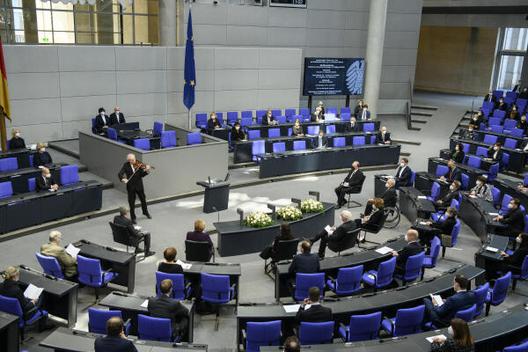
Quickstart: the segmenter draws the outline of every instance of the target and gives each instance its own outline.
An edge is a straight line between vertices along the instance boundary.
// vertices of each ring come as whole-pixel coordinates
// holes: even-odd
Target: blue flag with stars
[[[184,78],[185,82],[183,96],[183,101],[185,106],[190,110],[194,104],[195,100],[195,92],[196,80],[195,63],[194,56],[193,37],[192,22],[191,9],[189,9],[187,32],[186,48],[185,57]]]

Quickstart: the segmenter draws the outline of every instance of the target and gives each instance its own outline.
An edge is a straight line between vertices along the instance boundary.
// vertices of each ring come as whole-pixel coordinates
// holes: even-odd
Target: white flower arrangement
[[[306,199],[301,202],[300,207],[300,208],[303,213],[316,213],[321,212],[325,209],[322,203],[313,199]]]
[[[273,221],[271,217],[265,213],[261,212],[253,212],[248,215],[245,219],[245,224],[250,227],[259,228],[265,227],[269,226],[273,224]]]
[[[287,207],[283,207],[279,208],[276,212],[277,216],[278,217],[286,221],[292,221],[301,219],[303,216],[302,212],[299,208],[292,206],[285,206]]]

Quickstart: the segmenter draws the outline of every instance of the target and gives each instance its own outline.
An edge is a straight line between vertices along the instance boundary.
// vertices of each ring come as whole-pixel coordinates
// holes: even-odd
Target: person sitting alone
[[[337,197],[337,204],[336,209],[340,208],[346,204],[345,195],[351,193],[358,193],[361,191],[365,176],[360,169],[360,164],[357,160],[352,163],[352,168],[344,180],[335,190]]]
[[[304,322],[308,322],[313,323],[322,322],[333,321],[333,316],[332,311],[330,308],[322,306],[320,302],[320,297],[321,293],[319,287],[311,287],[308,291],[309,297],[305,298],[300,306],[296,315],[296,319],[298,323]]]
[[[117,317],[112,317],[106,321],[106,327],[107,335],[98,337],[97,338],[94,343],[94,352],[138,352],[132,341],[128,340],[125,335],[124,330],[124,324],[121,318]]]
[[[25,149],[26,145],[24,140],[21,136],[20,130],[18,129],[13,129],[12,132],[12,138],[9,140],[8,145],[8,149],[10,150]]]
[[[320,240],[319,251],[319,258],[323,259],[325,257],[325,253],[327,245],[333,246],[333,245],[337,246],[349,236],[351,232],[358,228],[354,220],[350,211],[345,210],[340,213],[340,217],[342,224],[336,228],[335,226],[328,229],[324,229],[317,235],[309,240],[312,244]],[[353,234],[356,236],[356,242],[357,240],[357,234]]]
[[[448,207],[443,217],[440,217],[437,222],[431,221],[426,221],[424,225],[418,226],[415,228],[419,233],[420,243],[424,246],[429,247],[432,240],[435,236],[441,239],[441,235],[446,235],[451,236],[452,231],[456,224],[457,212],[455,208]]]
[[[113,223],[116,225],[121,226],[127,228],[129,234],[132,238],[133,242],[136,247],[136,253],[144,252],[145,257],[151,256],[155,254],[155,252],[150,251],[151,241],[151,237],[150,233],[141,230],[141,228],[133,223],[133,222],[128,216],[129,212],[126,207],[119,207],[119,215],[114,216]],[[139,247],[139,243],[143,242],[144,246],[143,252]]]
[[[40,177],[36,177],[35,184],[35,188],[37,192],[45,191],[56,192],[59,188],[59,186],[52,175],[49,169],[45,167],[41,167],[41,175]]]
[[[65,277],[69,279],[74,278],[77,274],[77,260],[66,252],[65,248],[61,245],[62,233],[58,231],[54,230],[49,233],[49,240],[47,244],[43,244],[40,249],[40,253],[43,255],[53,257],[57,259]]]
[[[409,257],[416,255],[425,250],[418,241],[419,235],[417,231],[413,229],[409,229],[406,234],[405,237],[407,244],[399,253],[396,251],[392,251],[392,255],[396,258],[396,264],[395,273],[401,275],[405,273],[406,268],[406,264]]]
[[[282,223],[280,227],[280,234],[276,236],[272,244],[268,246],[260,253],[260,257],[265,260],[273,258],[274,254],[278,252],[279,248],[280,241],[286,241],[294,239],[291,233],[290,225],[287,223]]]
[[[186,234],[186,240],[198,242],[207,242],[209,245],[209,261],[212,256],[214,250],[213,243],[208,233],[204,232],[206,226],[204,220],[200,219],[194,221],[194,231],[191,231]]]
[[[301,250],[300,254],[295,255],[289,267],[288,271],[290,275],[298,273],[317,273],[320,269],[320,264],[319,257],[316,255],[311,253],[311,245],[309,241],[302,241],[300,245]]]
[[[157,271],[172,274],[183,274],[184,272],[182,266],[176,262],[177,251],[175,247],[169,247],[164,250],[163,254],[164,256],[164,260],[159,262],[158,266]]]

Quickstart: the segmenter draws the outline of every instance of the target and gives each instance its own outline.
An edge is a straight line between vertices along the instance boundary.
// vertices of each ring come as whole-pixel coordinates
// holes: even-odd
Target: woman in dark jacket
[[[464,320],[457,318],[451,319],[451,324],[448,330],[448,337],[439,336],[434,338],[431,347],[431,351],[436,352],[470,352],[474,351],[474,340],[467,324]]]
[[[12,138],[10,139],[8,144],[9,150],[23,149],[26,148],[25,142],[23,138],[20,135],[20,130],[18,129],[13,129],[12,134]]]
[[[458,143],[455,145],[455,149],[451,154],[451,159],[458,163],[463,163],[465,156],[465,154],[463,150],[463,146],[462,143]]]
[[[159,262],[157,271],[172,274],[183,274],[183,269],[181,265],[177,264],[176,259],[177,252],[176,248],[172,247],[167,247],[163,253],[164,257],[164,261]]]
[[[45,144],[41,143],[40,142],[37,146],[37,151],[38,151],[34,156],[33,163],[34,167],[39,167],[49,165],[53,163],[51,156],[46,150],[46,148]]]
[[[510,271],[514,274],[520,274],[521,269],[523,262],[525,258],[528,254],[528,233],[521,233],[516,237],[516,241],[518,248],[510,255],[504,252],[500,252],[503,258],[503,271]]]
[[[293,237],[291,233],[290,227],[288,223],[282,223],[280,229],[280,235],[276,236],[271,246],[266,247],[260,254],[260,257],[265,260],[272,258],[272,257],[278,250],[280,241],[285,241],[293,239]]]
[[[244,132],[241,127],[240,123],[239,122],[235,122],[233,129],[231,131],[231,141],[242,141],[246,139],[246,136]]]
[[[0,294],[7,297],[16,298],[19,302],[23,312],[26,318],[30,318],[32,314],[30,313],[36,310],[38,302],[37,300],[30,300],[24,296],[24,291],[20,286],[18,281],[20,276],[19,269],[10,265],[4,272],[3,276],[5,281],[0,284]]]

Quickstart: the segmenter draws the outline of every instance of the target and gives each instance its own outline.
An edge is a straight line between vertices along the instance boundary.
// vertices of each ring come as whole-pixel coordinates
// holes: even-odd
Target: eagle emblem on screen
[[[347,88],[351,95],[362,95],[362,91],[364,78],[364,69],[365,61],[360,59],[355,61],[351,64],[347,70],[346,77],[346,84]]]

